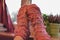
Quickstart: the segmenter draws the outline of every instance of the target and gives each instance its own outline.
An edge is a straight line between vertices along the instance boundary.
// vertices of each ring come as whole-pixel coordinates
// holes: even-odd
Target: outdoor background
[[[56,15],[56,14],[60,15],[60,7],[59,3],[60,5],[60,0],[32,0],[32,4],[36,4],[40,9],[42,13],[43,15],[43,13],[49,15],[51,14]],[[13,22],[16,24],[16,19],[18,18],[16,18],[18,11],[21,6],[21,0],[6,0],[6,3],[8,7],[9,12]]]

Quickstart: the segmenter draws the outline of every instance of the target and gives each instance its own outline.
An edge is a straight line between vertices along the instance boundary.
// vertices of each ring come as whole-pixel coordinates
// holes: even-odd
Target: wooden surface
[[[14,34],[12,33],[0,32],[0,40],[13,40],[14,38]]]
[[[3,36],[14,37],[16,35],[14,33],[10,33],[4,32],[0,32],[0,35]]]

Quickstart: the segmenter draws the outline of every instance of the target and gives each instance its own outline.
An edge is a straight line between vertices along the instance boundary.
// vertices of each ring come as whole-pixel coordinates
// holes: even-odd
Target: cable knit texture
[[[17,22],[18,24],[16,28],[15,27],[15,32],[16,36],[21,36],[24,40],[28,40],[26,39],[28,38],[30,34],[29,27],[31,25],[33,27],[34,31],[34,39],[37,40],[50,40],[50,37],[46,31],[43,21],[43,18],[41,13],[39,7],[38,7],[34,4],[30,5],[25,5],[20,8],[17,16]],[[29,26],[29,21],[31,23]]]

